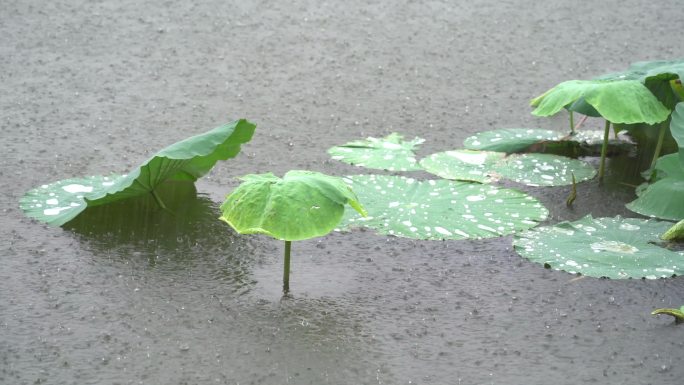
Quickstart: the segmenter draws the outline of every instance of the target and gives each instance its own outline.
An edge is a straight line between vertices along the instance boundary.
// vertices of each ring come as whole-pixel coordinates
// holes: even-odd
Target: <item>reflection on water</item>
[[[151,194],[101,206],[91,207],[63,227],[79,235],[85,247],[89,248],[99,257],[116,260],[135,265],[145,264],[147,268],[155,268],[161,272],[188,271],[200,264],[206,275],[200,279],[219,279],[236,285],[236,289],[244,290],[246,285],[252,282],[250,268],[255,259],[249,237],[241,237],[218,219],[219,213],[218,205],[206,197],[197,195],[194,184],[187,182],[167,182],[155,191],[166,208],[161,207]]]

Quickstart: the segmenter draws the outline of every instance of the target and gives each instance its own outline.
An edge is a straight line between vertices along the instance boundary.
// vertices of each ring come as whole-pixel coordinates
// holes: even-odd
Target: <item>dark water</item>
[[[463,139],[478,130],[522,126],[565,129],[565,117],[538,119],[529,115],[528,100],[562,80],[588,77],[625,68],[631,61],[678,57],[681,38],[671,28],[680,24],[682,10],[677,0],[650,3],[635,1],[515,3],[511,1],[346,3],[187,2],[29,1],[4,3],[0,20],[0,130],[3,221],[0,226],[0,384],[386,384],[679,384],[683,375],[684,329],[667,317],[649,316],[653,308],[684,304],[684,280],[599,280],[546,270],[515,255],[508,237],[483,241],[429,242],[376,236],[365,230],[294,243],[290,297],[281,297],[282,243],[263,236],[238,236],[216,218],[222,198],[238,183],[233,177],[249,173],[310,169],[337,175],[361,173],[360,169],[330,161],[325,149],[354,139],[397,131],[426,138],[419,156],[458,147]],[[241,116],[259,124],[254,138],[237,158],[220,164],[194,188],[176,185],[165,193],[174,215],[158,210],[147,197],[130,205],[97,209],[64,228],[51,228],[22,217],[17,201],[25,191],[37,185],[66,177],[127,171],[167,144]],[[570,188],[525,188],[550,208],[550,223],[585,216],[633,215],[622,204],[632,199],[638,172],[623,178],[628,161],[614,160],[604,186],[592,181],[579,185],[574,208],[564,207]],[[589,121],[586,128],[601,129],[602,123]]]

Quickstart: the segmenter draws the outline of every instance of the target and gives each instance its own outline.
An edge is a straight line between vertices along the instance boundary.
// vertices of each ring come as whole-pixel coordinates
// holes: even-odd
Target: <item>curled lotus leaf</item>
[[[251,140],[256,125],[243,119],[215,128],[209,132],[191,137],[164,148],[138,167],[123,175],[94,176],[82,178],[72,178],[40,186],[29,191],[20,200],[20,207],[27,216],[55,226],[61,226],[76,217],[88,207],[102,205],[145,194],[154,193],[156,187],[167,181],[188,181],[193,182],[210,171],[217,161],[234,157],[239,153],[241,145]]]
[[[363,218],[348,209],[340,226],[341,229],[360,227],[370,228],[381,234],[410,238],[435,240],[448,239],[473,239],[499,237],[536,226],[539,222],[546,219],[548,211],[538,200],[518,190],[493,187],[495,186],[445,180],[433,180],[421,181],[411,178],[380,175],[357,175],[344,178],[346,182],[352,187],[368,211],[368,216]]]
[[[328,152],[334,160],[338,160],[343,162],[361,167],[393,171],[415,171],[421,169],[417,165],[417,161],[414,151],[425,140],[417,137],[410,141],[404,141],[403,136],[397,133],[393,133],[383,138],[368,137],[366,139],[353,141],[343,145],[330,148]]]
[[[553,269],[594,277],[621,278],[641,278],[652,279],[669,277],[684,274],[684,252],[677,252],[658,246],[659,236],[673,224],[668,222],[630,218],[594,218],[587,216],[575,222],[562,222],[553,226],[540,227],[523,232],[515,236],[513,244],[516,252],[525,258]]]

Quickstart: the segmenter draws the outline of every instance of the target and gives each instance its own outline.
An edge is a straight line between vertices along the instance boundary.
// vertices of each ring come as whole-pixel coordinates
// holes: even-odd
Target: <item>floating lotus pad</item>
[[[513,154],[506,156],[504,153],[466,150],[454,150],[431,155],[421,160],[420,164],[426,171],[447,179],[461,180],[488,183],[503,178],[508,179],[531,186],[553,186],[568,185],[573,183],[572,178],[574,172],[576,182],[588,180],[594,177],[596,173],[595,169],[586,162],[557,155],[532,153],[528,154]]]
[[[105,204],[140,195],[154,192],[154,188],[166,181],[194,181],[208,172],[218,160],[224,160],[234,157],[239,153],[241,144],[248,142],[252,137],[256,125],[244,120],[239,120],[216,128],[206,133],[188,138],[163,149],[141,165],[124,175],[94,176],[82,178],[72,178],[40,186],[27,192],[20,202],[20,206],[27,216],[47,223],[51,225],[61,226],[75,217],[88,207]]]
[[[339,228],[368,227],[382,234],[418,239],[474,239],[496,237],[531,228],[547,218],[548,211],[538,200],[520,191],[478,184],[443,180],[419,181],[411,178],[379,175],[356,175],[344,179],[352,187],[368,212],[368,216],[364,219],[348,209]]]
[[[515,236],[513,244],[516,252],[527,259],[555,269],[594,277],[621,278],[641,278],[654,279],[684,274],[684,252],[675,252],[652,244],[659,241],[659,235],[669,228],[673,223],[631,218],[594,218],[587,216],[575,222],[562,222],[554,226],[540,227],[526,231]]]
[[[562,139],[564,135],[556,131],[540,129],[516,128],[507,128],[488,131],[478,133],[465,139],[464,144],[465,149],[478,150],[495,151],[499,152],[512,153],[523,151],[532,145],[536,143],[547,141],[557,141]]]
[[[311,171],[289,171],[282,179],[270,173],[264,174],[248,175],[241,178],[243,183],[231,193],[221,207],[222,215],[220,219],[226,222],[240,234],[265,234],[280,240],[295,241],[326,235],[337,226],[344,212],[345,204],[348,204],[361,215],[365,215],[365,211],[352,190],[342,179]]]
[[[332,158],[350,164],[362,167],[394,171],[410,171],[421,170],[418,166],[414,151],[425,139],[415,137],[412,141],[404,141],[403,136],[397,133],[393,133],[384,138],[379,138],[369,137],[366,139],[353,141],[341,146],[332,147],[328,151]]]
[[[495,165],[507,155],[503,152],[464,150],[454,150],[434,154],[422,159],[419,164],[428,172],[447,179],[467,181],[472,181],[482,183],[490,183],[498,180],[499,176],[494,173]]]

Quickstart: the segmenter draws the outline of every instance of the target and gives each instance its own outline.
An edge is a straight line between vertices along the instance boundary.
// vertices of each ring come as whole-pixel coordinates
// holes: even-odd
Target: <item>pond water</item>
[[[514,254],[510,237],[476,241],[422,241],[382,236],[361,230],[293,243],[291,294],[282,297],[282,243],[263,236],[238,236],[218,219],[218,205],[244,174],[271,171],[279,175],[291,169],[311,169],[339,176],[369,172],[328,159],[327,148],[368,136],[383,136],[393,131],[425,138],[419,156],[457,148],[466,137],[478,131],[502,127],[566,128],[565,116],[545,120],[529,116],[528,100],[561,81],[623,69],[632,61],[674,58],[681,43],[668,28],[679,23],[682,8],[677,0],[647,4],[636,0],[591,2],[591,13],[556,0],[535,4],[487,1],[461,3],[417,1],[370,5],[364,2],[324,3],[205,2],[59,1],[47,3],[29,0],[4,6],[0,18],[0,76],[7,92],[0,93],[2,177],[0,240],[0,384],[547,384],[551,378],[556,383],[678,384],[684,374],[684,329],[669,317],[649,315],[652,309],[684,304],[684,279],[612,280],[585,278],[543,268]],[[166,191],[174,216],[154,208],[151,199],[94,210],[65,228],[52,228],[23,217],[17,201],[28,189],[62,178],[127,171],[166,145],[241,116],[257,122],[257,132],[238,157],[219,164],[198,186],[178,185]],[[624,208],[640,179],[624,160],[613,160],[603,186],[595,180],[580,184],[573,209],[564,205],[571,188],[516,187],[536,196],[550,209],[549,223],[593,216],[636,216]],[[426,180],[431,175],[414,171],[409,175]],[[585,126],[600,129],[602,123],[589,120]]]

